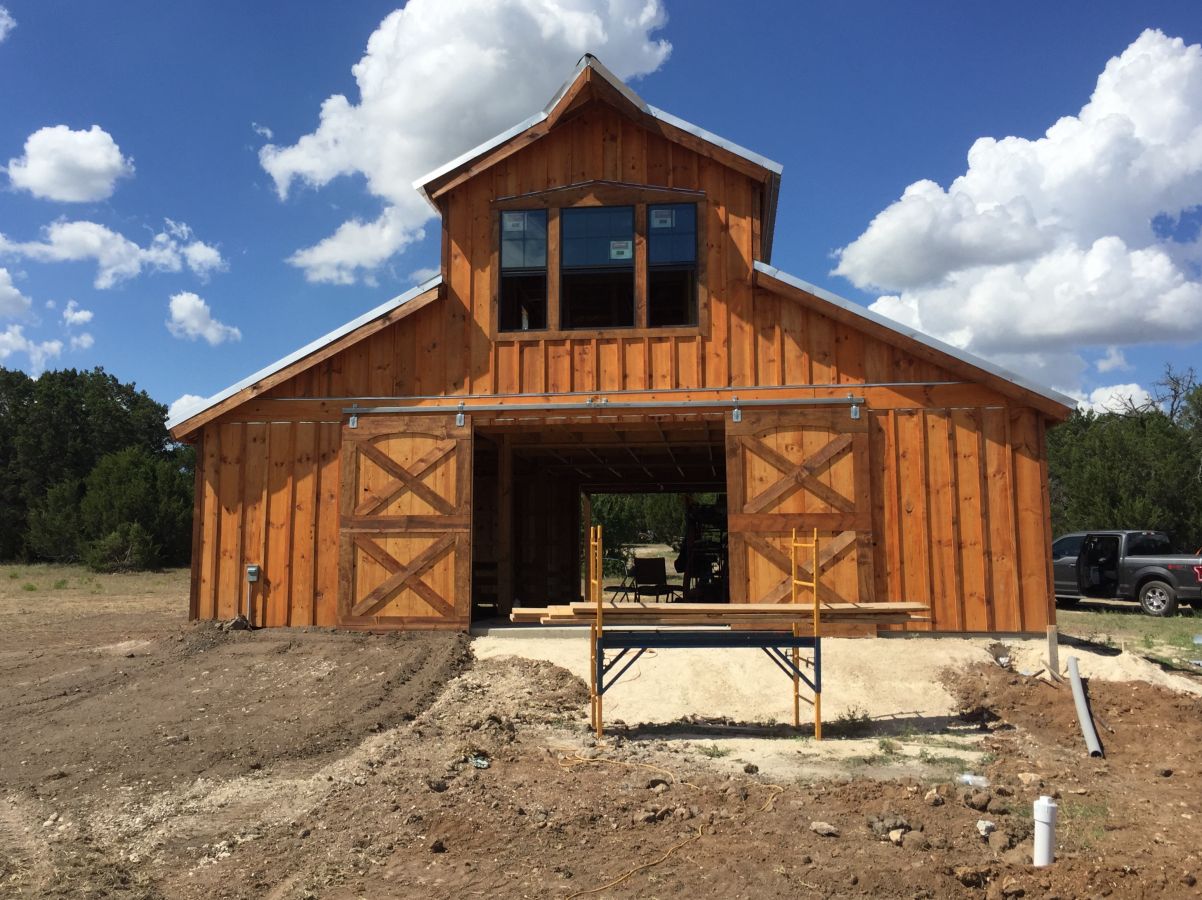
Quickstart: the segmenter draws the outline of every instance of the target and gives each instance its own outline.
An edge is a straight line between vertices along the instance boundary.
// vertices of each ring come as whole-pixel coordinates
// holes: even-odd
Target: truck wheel
[[[1152,580],[1145,583],[1140,589],[1138,597],[1141,606],[1145,613],[1152,616],[1161,617],[1171,616],[1177,611],[1178,603],[1174,589],[1168,583],[1158,580]]]

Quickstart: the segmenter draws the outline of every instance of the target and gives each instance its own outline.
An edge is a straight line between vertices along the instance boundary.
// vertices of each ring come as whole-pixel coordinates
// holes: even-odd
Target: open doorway
[[[505,617],[514,606],[544,606],[574,602],[582,597],[581,575],[586,554],[582,539],[590,512],[582,498],[621,495],[685,495],[697,498],[691,550],[681,562],[690,571],[690,590],[696,590],[703,582],[711,596],[718,596],[713,566],[725,572],[724,541],[726,473],[725,426],[720,412],[672,415],[620,415],[552,421],[517,418],[480,423],[476,428],[473,464],[473,619]],[[673,571],[685,543],[685,511],[680,502],[680,547],[674,548],[666,566],[683,586],[684,574]],[[711,543],[711,575],[703,577],[701,545]]]
[[[619,601],[640,599],[718,603],[729,602],[726,491],[685,493],[669,492],[582,495],[582,529],[593,523],[603,527],[605,557],[603,580],[606,596]],[[581,571],[582,584],[588,573]]]

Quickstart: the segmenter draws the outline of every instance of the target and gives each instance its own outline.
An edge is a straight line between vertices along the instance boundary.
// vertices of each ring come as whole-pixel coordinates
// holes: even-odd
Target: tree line
[[[1066,422],[1048,431],[1049,482],[1054,535],[1081,530],[1132,528],[1169,532],[1180,550],[1190,552],[1202,546],[1202,389],[1192,368],[1182,372],[1167,367],[1163,379],[1156,384],[1150,400],[1140,405],[1129,401],[1114,412],[1075,412]]]
[[[0,560],[83,562],[99,572],[187,565],[190,555],[194,458],[191,448],[172,443],[165,426],[168,409],[131,384],[123,384],[102,369],[49,371],[34,379],[20,371],[0,369],[0,551]]]

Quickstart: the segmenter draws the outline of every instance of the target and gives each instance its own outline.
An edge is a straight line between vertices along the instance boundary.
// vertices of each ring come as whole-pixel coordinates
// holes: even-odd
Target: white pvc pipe
[[[1034,803],[1034,810],[1033,815],[1035,826],[1033,860],[1034,867],[1042,867],[1051,865],[1054,860],[1055,834],[1055,826],[1057,815],[1057,804],[1050,796],[1040,796]]]

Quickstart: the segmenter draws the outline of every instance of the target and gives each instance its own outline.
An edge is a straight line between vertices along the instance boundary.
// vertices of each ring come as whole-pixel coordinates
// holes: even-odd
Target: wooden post
[[[591,552],[591,539],[593,523],[591,495],[584,491],[581,496],[581,516],[584,524],[583,533],[584,585],[580,595],[583,601],[591,600],[590,594],[592,557]]]
[[[1050,670],[1055,680],[1060,680],[1060,671],[1058,657],[1058,626],[1050,624],[1047,628],[1048,654],[1048,662]]]
[[[508,615],[514,605],[514,566],[513,555],[515,544],[513,532],[513,467],[512,463],[513,451],[510,435],[501,433],[497,440],[498,447],[497,510],[498,521],[497,538],[498,580],[498,607],[501,615]]]

